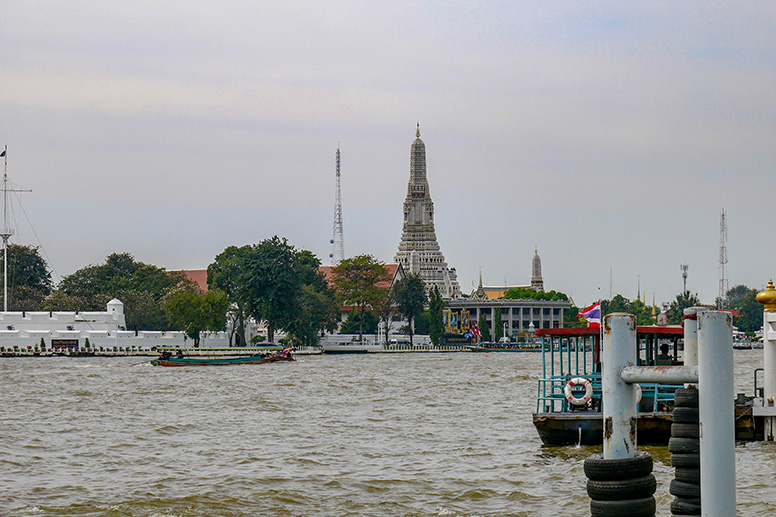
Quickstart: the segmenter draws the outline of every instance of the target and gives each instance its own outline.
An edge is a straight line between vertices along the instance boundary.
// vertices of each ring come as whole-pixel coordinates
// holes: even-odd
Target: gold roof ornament
[[[419,122],[417,124],[416,134],[416,138],[419,138],[420,137]]]
[[[776,312],[776,289],[774,286],[772,278],[769,282],[764,291],[762,291],[756,295],[756,301],[764,305],[764,310],[770,312]]]

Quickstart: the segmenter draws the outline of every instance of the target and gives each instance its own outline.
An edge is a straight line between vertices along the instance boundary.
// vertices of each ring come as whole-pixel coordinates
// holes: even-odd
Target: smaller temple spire
[[[420,138],[420,136],[419,121],[417,124],[416,134],[416,138]]]

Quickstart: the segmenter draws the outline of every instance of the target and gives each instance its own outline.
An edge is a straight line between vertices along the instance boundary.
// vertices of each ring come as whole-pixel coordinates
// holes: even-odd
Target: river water
[[[297,362],[210,368],[161,368],[139,363],[144,358],[0,358],[0,514],[4,516],[340,516],[527,516],[590,515],[582,461],[601,447],[543,447],[531,422],[542,354],[407,353],[340,356],[300,356]],[[736,446],[738,514],[744,516],[763,516],[776,514],[776,443],[749,443]],[[671,470],[666,447],[642,447],[654,454],[659,515],[669,515]],[[752,370],[762,362],[761,351],[735,351],[738,390],[752,393]]]

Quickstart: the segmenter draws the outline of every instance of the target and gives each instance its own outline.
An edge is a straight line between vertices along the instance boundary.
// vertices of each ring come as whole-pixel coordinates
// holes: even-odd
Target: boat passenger
[[[182,350],[179,349],[177,352],[177,358],[182,359],[184,356]]]
[[[669,346],[666,342],[660,345],[660,353],[656,359],[656,363],[658,366],[671,365],[673,364],[672,358],[669,353]]]

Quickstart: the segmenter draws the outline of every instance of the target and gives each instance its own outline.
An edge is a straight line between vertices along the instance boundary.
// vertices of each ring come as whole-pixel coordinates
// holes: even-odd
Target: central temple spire
[[[410,177],[407,194],[404,204],[403,232],[399,248],[394,260],[402,265],[406,271],[419,274],[428,289],[437,286],[443,298],[459,298],[460,290],[455,269],[449,269],[441,252],[437,240],[434,227],[434,206],[430,196],[429,186],[426,174],[426,159],[425,144],[420,138],[419,122],[416,128],[416,138],[411,146],[410,167]]]

